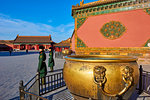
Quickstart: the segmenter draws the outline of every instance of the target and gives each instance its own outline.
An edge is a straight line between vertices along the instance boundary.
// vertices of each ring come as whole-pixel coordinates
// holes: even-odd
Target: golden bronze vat
[[[67,55],[71,55],[72,51],[69,49],[64,49],[66,50],[62,50],[62,53],[65,57]]]
[[[66,84],[71,94],[72,94],[75,99],[80,100],[85,100],[89,99],[94,100],[123,100],[128,100],[129,98],[135,90],[136,89],[139,78],[139,71],[137,63],[135,58],[126,56],[103,55],[83,56],[77,55],[73,55],[75,56],[69,56],[65,58],[65,62],[63,72],[63,76]]]

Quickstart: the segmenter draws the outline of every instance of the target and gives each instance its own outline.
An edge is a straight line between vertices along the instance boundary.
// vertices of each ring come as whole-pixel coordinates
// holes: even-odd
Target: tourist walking
[[[12,53],[12,49],[10,49],[9,51],[10,57]]]
[[[47,82],[45,82],[45,78],[47,74],[47,69],[45,61],[46,59],[46,55],[44,49],[43,45],[42,47],[41,45],[39,48],[40,53],[39,54],[39,60],[38,67],[38,71],[40,75],[40,78],[42,78],[42,83],[43,85]]]
[[[47,50],[49,50],[49,56],[48,63],[48,67],[50,67],[50,71],[53,71],[54,64],[53,53],[53,48],[51,47]]]
[[[28,49],[26,49],[26,53],[28,53]]]

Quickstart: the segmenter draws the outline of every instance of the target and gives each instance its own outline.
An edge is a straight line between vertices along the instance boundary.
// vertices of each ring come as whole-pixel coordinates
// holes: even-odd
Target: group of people
[[[42,84],[45,84],[45,78],[47,74],[47,67],[45,62],[46,58],[46,55],[44,49],[46,49],[42,46],[40,46],[39,48],[40,54],[39,52],[39,57],[38,70],[37,69],[38,73],[39,71],[40,77],[42,80]],[[50,71],[53,71],[54,64],[53,53],[53,48],[51,47],[47,50],[49,50],[48,66],[50,69]]]

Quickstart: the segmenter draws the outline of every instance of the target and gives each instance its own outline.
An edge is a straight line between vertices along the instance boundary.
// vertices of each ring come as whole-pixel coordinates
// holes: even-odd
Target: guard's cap
[[[53,50],[53,47],[49,47],[49,49]]]
[[[39,46],[39,49],[45,49],[44,46]]]

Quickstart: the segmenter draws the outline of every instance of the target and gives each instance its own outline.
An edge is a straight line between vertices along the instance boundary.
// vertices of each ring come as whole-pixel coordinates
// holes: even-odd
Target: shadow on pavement
[[[27,53],[23,51],[18,51],[20,52],[16,51],[18,52],[12,52],[11,55],[10,55],[9,51],[4,51],[6,52],[0,52],[0,56],[17,56],[25,55],[34,54],[38,54],[40,52],[38,51],[31,51],[30,53],[30,51]],[[47,51],[46,53],[48,53]]]
[[[56,92],[50,95],[45,97],[46,98],[49,100],[72,100],[73,98],[71,94],[69,92],[67,88],[64,89],[58,92]]]
[[[18,96],[16,97],[15,97],[11,99],[8,100],[20,100],[20,97]]]

